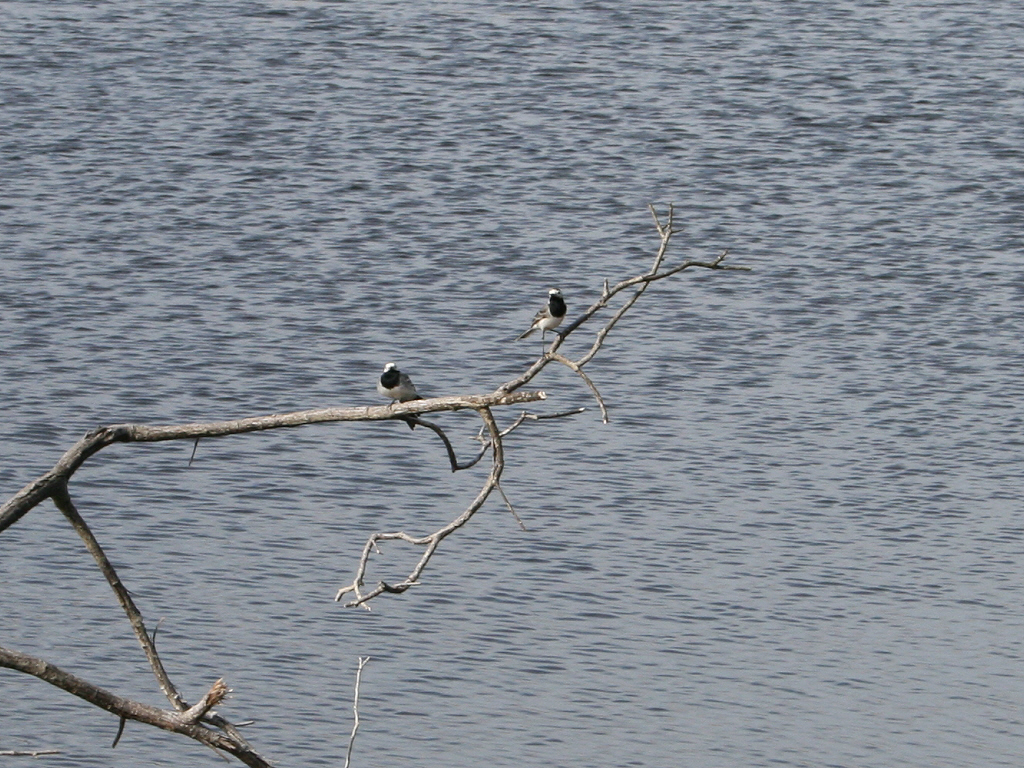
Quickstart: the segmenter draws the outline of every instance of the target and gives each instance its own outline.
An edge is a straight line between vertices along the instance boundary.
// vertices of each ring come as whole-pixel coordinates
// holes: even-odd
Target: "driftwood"
[[[346,606],[362,606],[384,593],[400,594],[418,583],[439,544],[464,525],[480,510],[495,490],[525,530],[500,484],[505,464],[503,439],[526,422],[580,414],[582,408],[551,414],[522,413],[504,429],[498,425],[492,409],[544,401],[544,391],[524,389],[551,363],[563,364],[579,376],[594,398],[606,423],[609,417],[606,402],[584,368],[598,353],[609,333],[652,283],[692,268],[716,270],[747,269],[723,264],[726,251],[708,261],[685,261],[669,268],[663,265],[674,233],[674,212],[671,205],[663,222],[652,206],[651,211],[661,242],[649,271],[610,285],[606,279],[598,299],[566,327],[553,331],[554,339],[521,375],[502,384],[489,394],[439,397],[370,407],[328,408],[224,421],[165,426],[123,424],[96,428],[72,446],[53,468],[28,485],[0,507],[0,534],[44,501],[50,498],[78,533],[115,594],[172,709],[164,710],[122,698],[34,656],[0,647],[0,666],[35,676],[121,718],[115,746],[128,719],[185,735],[214,749],[233,755],[246,765],[264,767],[271,764],[251,747],[236,726],[213,710],[230,692],[222,680],[217,680],[199,702],[191,706],[177,690],[163,666],[142,615],[72,499],[69,484],[77,470],[93,455],[112,444],[202,439],[330,422],[400,420],[432,430],[443,441],[453,472],[471,469],[489,453],[492,464],[482,487],[470,504],[449,522],[429,535],[415,536],[402,532],[372,533],[364,547],[352,581],[338,590],[335,600],[350,596]],[[382,582],[363,590],[368,563],[382,541],[398,540],[424,549],[418,563],[402,581],[392,584]],[[476,457],[460,463],[448,436],[440,426],[421,418],[427,414],[469,409],[475,411],[483,422],[478,439],[482,445]],[[560,352],[567,338],[609,305],[612,299],[631,288],[629,296],[597,332],[588,350],[574,360]],[[348,766],[358,724],[358,672],[354,707],[356,718],[345,759]],[[360,658],[359,674],[366,662]]]

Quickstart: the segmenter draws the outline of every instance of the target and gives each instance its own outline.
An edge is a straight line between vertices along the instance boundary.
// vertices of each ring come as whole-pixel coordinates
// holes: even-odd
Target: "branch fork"
[[[542,401],[548,396],[541,390],[523,390],[552,362],[565,366],[579,376],[594,398],[606,424],[609,417],[605,401],[584,367],[597,355],[609,333],[652,283],[689,269],[744,270],[748,267],[725,265],[726,250],[710,261],[686,261],[671,267],[663,267],[671,238],[676,234],[674,206],[669,205],[664,220],[649,206],[661,242],[648,271],[613,284],[604,279],[599,298],[572,322],[559,329],[543,353],[523,373],[486,394],[432,398],[374,406],[327,408],[222,421],[169,425],[117,424],[93,429],[70,448],[51,469],[23,488],[0,508],[0,534],[45,500],[50,498],[80,536],[119,601],[148,660],[159,685],[173,708],[170,712],[118,697],[45,661],[0,647],[0,665],[36,676],[121,717],[116,743],[129,719],[186,735],[255,768],[270,768],[270,763],[251,747],[236,726],[213,711],[231,692],[221,678],[191,707],[174,686],[157,653],[154,634],[148,633],[141,613],[70,496],[69,484],[75,473],[93,455],[115,443],[141,443],[174,440],[193,441],[192,462],[199,439],[330,422],[404,420],[411,428],[422,425],[442,439],[453,472],[471,469],[490,453],[490,469],[480,491],[465,509],[440,529],[418,538],[404,532],[372,533],[364,547],[352,582],[336,591],[336,602],[349,595],[348,607],[364,606],[383,593],[401,594],[417,584],[440,544],[477,514],[495,490],[523,530],[527,530],[500,483],[505,464],[503,439],[527,422],[571,416],[585,411],[581,407],[550,414],[523,413],[504,429],[499,428],[491,409]],[[364,584],[369,562],[383,541],[401,541],[424,549],[417,563],[404,579],[395,583],[381,581],[367,591]],[[440,426],[423,418],[426,414],[470,409],[483,421],[477,439],[481,446],[475,457],[460,463],[450,439]],[[617,295],[632,288],[632,292],[593,337],[589,349],[574,359],[559,351],[570,336],[610,304]],[[358,678],[367,659],[360,658],[354,706],[356,717],[345,762],[348,767],[358,722]]]

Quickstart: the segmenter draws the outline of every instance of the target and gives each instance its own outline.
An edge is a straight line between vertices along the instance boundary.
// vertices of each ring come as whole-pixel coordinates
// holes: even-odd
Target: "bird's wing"
[[[535,330],[538,323],[546,317],[548,316],[548,306],[546,305],[539,310],[538,310],[531,322],[530,328],[518,337],[517,340],[527,337]]]
[[[420,397],[410,377],[406,374],[402,374],[400,378],[400,384],[403,388],[407,388],[414,395],[418,398]]]

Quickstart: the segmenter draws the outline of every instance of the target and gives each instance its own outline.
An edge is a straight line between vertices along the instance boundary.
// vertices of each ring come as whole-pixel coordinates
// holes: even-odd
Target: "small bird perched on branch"
[[[567,306],[559,289],[553,288],[548,291],[548,301],[544,308],[537,312],[529,329],[518,337],[518,339],[526,338],[539,328],[542,332],[542,340],[545,336],[547,330],[552,330],[562,323],[567,311]]]
[[[382,373],[377,382],[377,390],[382,396],[387,397],[399,402],[405,402],[418,399],[423,399],[417,392],[413,383],[408,375],[399,371],[395,363],[390,362],[385,365]]]

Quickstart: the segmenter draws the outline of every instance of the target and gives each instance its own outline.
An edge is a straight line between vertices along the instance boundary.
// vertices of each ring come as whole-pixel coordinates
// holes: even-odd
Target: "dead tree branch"
[[[555,355],[569,336],[607,306],[614,297],[626,289],[637,286],[634,292],[596,334],[590,349],[573,363],[580,369],[592,360],[601,348],[605,339],[621,318],[639,299],[651,283],[667,278],[688,269],[699,268],[714,270],[736,270],[749,271],[750,267],[727,265],[723,263],[729,251],[724,251],[710,261],[689,260],[670,268],[662,269],[672,236],[678,232],[674,227],[674,206],[668,205],[667,222],[663,224],[654,207],[649,207],[660,238],[660,244],[650,269],[644,273],[621,281],[610,288],[608,281],[604,281],[600,297],[578,317],[563,329],[554,331],[555,337],[547,351],[519,376],[499,386],[495,392],[513,392],[529,383],[551,362],[556,360]],[[596,397],[606,422],[607,412],[591,381],[588,386]]]
[[[602,423],[608,423],[608,414],[606,405],[596,386],[587,374],[583,371],[580,363],[571,360],[556,352],[550,352],[551,359],[564,365],[572,370],[580,376],[592,393],[599,406],[602,416]]]
[[[474,458],[465,462],[459,462],[450,439],[440,426],[416,416],[406,417],[406,421],[412,425],[420,425],[432,430],[440,437],[446,449],[452,472],[460,471],[472,468],[482,459],[490,446],[489,439],[483,438],[485,427],[481,427],[480,434],[476,439],[483,444],[480,450]],[[586,408],[578,408],[552,414],[533,414],[524,411],[518,419],[511,425],[499,433],[502,438],[520,426],[527,420],[543,420],[575,415],[583,412]]]
[[[271,768],[271,764],[245,744],[228,735],[208,728],[198,723],[204,714],[223,699],[229,691],[221,679],[216,681],[201,702],[188,711],[168,711],[118,696],[45,661],[23,653],[0,647],[0,666],[29,674],[66,691],[122,718],[152,725],[165,730],[182,734],[212,748],[231,754],[252,768]]]
[[[463,511],[435,532],[418,537],[402,531],[372,534],[364,546],[352,582],[338,590],[335,601],[352,596],[345,606],[368,606],[368,602],[385,592],[400,594],[416,585],[440,544],[477,514],[495,489],[524,531],[525,527],[501,486],[505,460],[503,439],[529,420],[553,419],[578,414],[583,407],[551,414],[523,413],[504,429],[499,427],[491,409],[545,400],[545,392],[524,390],[552,361],[565,366],[580,377],[598,403],[604,423],[608,421],[608,406],[584,367],[593,360],[620,319],[633,307],[650,285],[688,269],[743,270],[748,268],[723,264],[726,251],[709,261],[688,260],[671,267],[664,266],[674,229],[674,208],[669,205],[664,222],[652,205],[651,212],[661,242],[649,270],[611,285],[604,279],[598,300],[556,334],[542,355],[519,376],[498,386],[491,394],[438,397],[369,407],[326,408],[222,421],[168,425],[120,424],[96,428],[74,444],[49,471],[32,481],[0,507],[0,534],[45,500],[51,499],[82,539],[117,598],[173,711],[166,711],[117,696],[35,657],[0,648],[0,665],[38,677],[118,716],[121,720],[115,745],[127,720],[134,720],[188,736],[214,749],[234,755],[248,766],[270,766],[243,738],[238,727],[212,710],[229,692],[220,679],[200,701],[191,707],[174,686],[156,651],[155,634],[148,633],[141,613],[70,496],[69,485],[76,471],[96,453],[116,443],[148,443],[175,440],[193,441],[191,463],[200,439],[333,422],[403,420],[412,428],[421,425],[441,437],[453,472],[470,469],[490,453],[491,467],[478,494]],[[424,549],[412,570],[397,584],[379,580],[373,588],[364,590],[370,559],[384,541],[400,541]],[[422,415],[461,410],[474,410],[483,422],[477,438],[481,445],[476,457],[460,463],[450,439],[439,425],[423,419]],[[632,289],[622,304],[596,332],[587,350],[574,359],[560,351],[567,338],[607,307],[616,296]],[[348,765],[358,724],[358,678],[366,661],[360,658],[354,706],[356,718],[346,759]]]
[[[502,438],[522,424],[527,417],[523,415],[504,431],[498,429],[489,410],[480,407],[479,411],[487,429],[481,428],[482,449],[476,459],[459,466],[450,442],[439,427],[424,424],[439,434],[446,446],[453,471],[474,466],[489,450],[493,451],[492,469],[480,493],[467,510],[454,520],[431,534],[417,537],[404,532],[378,533],[372,534],[364,547],[353,583],[337,591],[336,601],[351,593],[356,597],[345,606],[365,605],[369,600],[385,592],[401,593],[418,583],[418,579],[441,541],[471,518],[495,488],[521,527],[525,527],[500,485],[503,462]],[[666,222],[662,222],[652,205],[650,209],[660,240],[658,250],[647,272],[621,281],[612,287],[605,279],[600,298],[566,328],[558,333],[549,348],[520,376],[499,386],[494,394],[511,393],[531,382],[551,362],[558,362],[579,375],[594,397],[600,409],[603,422],[608,423],[608,408],[595,383],[582,368],[597,355],[609,333],[652,283],[691,268],[748,270],[723,264],[727,251],[708,262],[690,260],[666,269],[663,265],[672,236],[678,232],[674,227],[674,207],[669,205]],[[387,540],[398,540],[426,548],[418,564],[407,578],[394,586],[381,581],[372,591],[361,593],[371,553],[379,550],[378,543]],[[575,361],[558,352],[568,336],[604,308],[618,294],[635,286],[635,290],[597,333],[588,351]]]
[[[66,481],[62,479],[56,483],[53,493],[53,500],[55,504],[65,516],[85,543],[87,549],[95,560],[126,614],[137,638],[143,648],[147,658],[161,688],[173,706],[180,711],[188,710],[187,706],[168,676],[156,649],[154,640],[147,631],[141,614],[94,535],[74,505],[68,492]]]
[[[354,719],[349,741],[344,768],[349,768],[356,735],[360,724],[358,706],[362,671],[365,666],[371,659],[371,657],[359,657],[354,689],[353,706]]]
[[[465,525],[482,506],[499,482],[504,466],[504,450],[499,430],[489,407],[479,407],[478,412],[486,427],[490,438],[489,445],[492,452],[492,467],[484,486],[471,503],[460,515],[438,530],[426,536],[414,537],[404,532],[376,533],[371,535],[365,545],[352,583],[339,589],[335,597],[336,602],[351,592],[355,598],[345,604],[349,607],[364,605],[370,600],[385,592],[400,594],[417,584],[418,580],[440,543],[452,533]],[[417,564],[404,580],[396,584],[391,584],[381,581],[371,590],[365,593],[361,591],[371,555],[375,550],[379,551],[378,543],[390,540],[400,540],[415,546],[421,546],[426,549]]]
[[[68,486],[75,472],[93,455],[114,443],[143,443],[220,437],[258,431],[340,421],[419,420],[419,414],[512,405],[542,400],[547,396],[542,392],[524,392],[435,398],[381,406],[353,408],[330,408],[226,421],[164,426],[125,424],[99,428],[87,434],[67,451],[50,471],[25,487],[0,508],[0,532],[17,522],[42,501],[51,499],[83,540],[121,605],[145,654],[158,683],[177,713],[172,719],[155,714],[163,710],[133,708],[134,702],[123,700],[52,666],[41,667],[9,664],[12,668],[35,675],[121,716],[122,720],[114,744],[119,740],[125,720],[133,719],[185,734],[199,741],[231,753],[251,765],[269,765],[247,742],[233,723],[210,711],[227,691],[226,686],[217,698],[217,687],[191,708],[174,686],[157,652],[154,637],[147,631],[142,615],[100,544],[72,501]],[[224,732],[215,739],[207,735],[216,733],[200,723],[210,724]],[[32,662],[48,663],[26,657]]]
[[[226,436],[253,432],[331,422],[376,421],[395,419],[429,413],[511,405],[546,399],[544,392],[494,393],[487,395],[455,396],[424,399],[387,405],[349,408],[327,408],[217,422],[205,422],[165,426],[126,424],[100,427],[87,434],[66,452],[51,470],[26,486],[0,508],[0,533],[44,500],[52,496],[62,479],[66,484],[82,464],[99,451],[115,443],[144,443]]]

